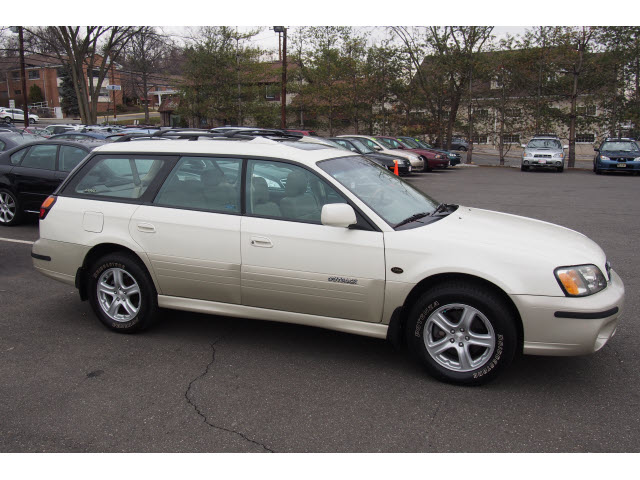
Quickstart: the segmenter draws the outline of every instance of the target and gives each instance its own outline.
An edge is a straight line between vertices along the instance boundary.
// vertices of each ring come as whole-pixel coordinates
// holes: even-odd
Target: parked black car
[[[360,154],[365,155],[374,162],[392,171],[395,169],[394,159],[398,161],[398,170],[400,175],[407,175],[411,173],[411,165],[409,160],[402,157],[398,157],[391,155],[380,153],[373,150],[356,138],[333,137],[329,139],[354,152]]]
[[[11,226],[20,223],[26,213],[33,213],[38,214],[42,202],[53,192],[69,173],[91,150],[106,142],[86,142],[39,140],[10,149],[0,155],[0,226]]]
[[[41,137],[29,134],[22,134],[17,131],[13,132],[7,131],[0,131],[0,152],[7,151],[15,147],[37,140],[41,140]]]

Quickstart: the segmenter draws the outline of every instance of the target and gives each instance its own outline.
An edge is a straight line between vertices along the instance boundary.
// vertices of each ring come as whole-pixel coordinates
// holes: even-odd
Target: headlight
[[[604,276],[598,267],[594,265],[579,265],[581,266],[560,267],[555,269],[554,273],[565,295],[575,297],[587,296],[598,292],[602,290],[607,286],[607,282]]]
[[[564,156],[565,155],[561,152],[562,153],[557,153],[553,155],[553,158],[563,158]]]
[[[444,157],[443,155],[437,154],[435,156],[436,159],[443,159]]]
[[[526,150],[524,153],[524,157],[527,158],[533,158],[533,156],[534,156],[532,152],[528,152]]]
[[[610,158],[604,155],[601,155],[600,157],[600,161],[601,160],[609,161],[610,159]]]

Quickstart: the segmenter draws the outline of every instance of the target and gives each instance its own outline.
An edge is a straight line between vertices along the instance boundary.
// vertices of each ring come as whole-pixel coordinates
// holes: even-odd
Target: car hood
[[[618,158],[635,158],[640,157],[640,152],[628,151],[600,151],[601,155],[604,155],[609,157]]]
[[[384,236],[389,264],[407,269],[407,280],[418,282],[427,276],[443,273],[459,272],[487,279],[500,286],[508,293],[521,294],[563,296],[553,274],[555,268],[563,266],[594,264],[605,272],[606,257],[602,249],[594,242],[583,234],[567,228],[539,220],[487,210],[460,206],[457,210],[440,220],[417,228],[393,232]]]

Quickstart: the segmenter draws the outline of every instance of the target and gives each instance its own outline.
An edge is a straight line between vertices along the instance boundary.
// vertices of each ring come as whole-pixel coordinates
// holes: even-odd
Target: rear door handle
[[[138,225],[137,223],[137,228],[140,232],[147,233],[155,233],[156,229],[155,229],[154,225],[147,223],[139,223]]]
[[[252,246],[264,248],[272,248],[273,244],[270,239],[266,237],[253,236],[251,237],[250,238],[250,243]]]

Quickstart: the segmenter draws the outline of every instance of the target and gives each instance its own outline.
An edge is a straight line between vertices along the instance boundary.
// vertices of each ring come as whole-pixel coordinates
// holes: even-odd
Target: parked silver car
[[[536,135],[531,139],[527,145],[521,145],[524,149],[521,165],[521,171],[528,171],[530,167],[541,168],[552,168],[559,172],[564,171],[564,150],[567,146],[563,146],[559,138],[554,135]]]

